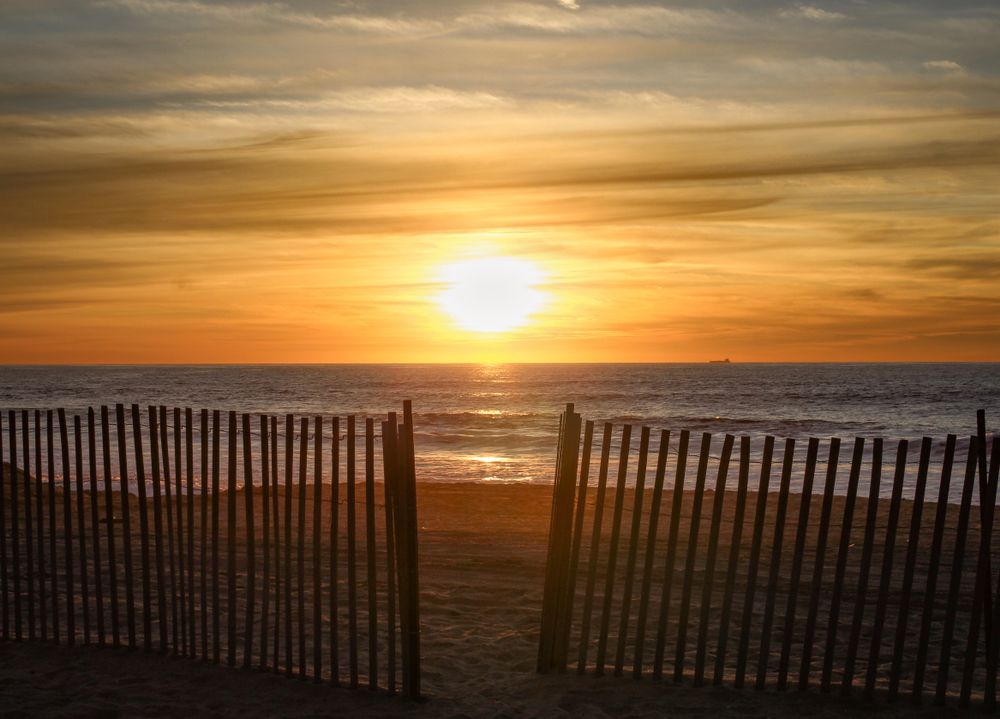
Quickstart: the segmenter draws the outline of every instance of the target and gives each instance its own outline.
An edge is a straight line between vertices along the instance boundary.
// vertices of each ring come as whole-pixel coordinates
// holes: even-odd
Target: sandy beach
[[[864,703],[859,694],[845,699],[837,693],[820,697],[816,689],[806,693],[692,687],[662,680],[582,676],[539,676],[534,674],[551,489],[547,487],[469,484],[420,484],[420,499],[424,701],[416,704],[366,690],[352,691],[274,675],[270,671],[233,669],[207,665],[199,660],[109,648],[9,642],[0,645],[0,688],[4,697],[4,716],[312,716],[351,713],[368,716],[527,716],[639,717],[697,715],[728,716],[863,716],[877,711],[897,715],[940,715],[940,711],[957,712],[956,708],[913,707],[906,695],[895,705]],[[842,613],[842,622],[849,622],[849,606]],[[362,676],[367,662],[362,652]]]

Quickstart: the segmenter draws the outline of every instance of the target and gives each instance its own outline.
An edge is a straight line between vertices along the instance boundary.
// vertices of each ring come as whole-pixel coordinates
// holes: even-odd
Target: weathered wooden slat
[[[978,447],[978,438],[974,436],[969,439],[969,447],[958,520],[956,527],[947,603],[947,607],[956,607],[958,603],[968,535],[969,517],[976,476]],[[951,656],[957,613],[949,610],[945,615],[940,648],[935,699],[935,704],[939,706],[944,704],[948,691]]]
[[[207,578],[208,556],[208,525],[210,484],[209,445],[209,422],[207,409],[200,409],[200,465],[201,469],[199,547],[200,552],[199,575],[200,622],[201,658],[206,662],[209,658],[208,608],[208,587]]]
[[[705,576],[702,589],[694,677],[694,686],[701,686],[704,681],[704,674],[708,648],[708,636],[714,586],[719,539],[729,466],[734,440],[733,435],[727,434],[724,438],[714,490],[707,551],[705,562]]]
[[[70,452],[69,447],[68,430],[65,411],[60,408],[58,413],[63,475],[63,527],[66,601],[67,609],[67,644],[74,645],[76,640],[75,605],[75,591],[73,573],[73,552],[71,490]],[[134,619],[130,636],[130,647],[134,647]],[[14,441],[12,436],[12,458],[13,460]],[[126,572],[129,573],[130,566],[126,563]],[[13,434],[13,421],[10,427]]]
[[[984,578],[992,578],[993,574],[991,570],[992,526],[995,507],[988,499],[991,492],[987,468],[987,450],[988,446],[986,428],[985,410],[981,409],[977,411],[977,436],[980,453],[977,459],[980,503],[980,542],[977,572]],[[980,607],[985,608],[992,607],[992,581],[977,580],[975,591],[980,595]],[[989,611],[985,611],[980,617],[985,630],[985,639],[987,654],[989,654],[992,631],[992,618]],[[966,693],[963,688],[961,701],[963,705],[967,704]]]
[[[220,450],[220,410],[212,410],[212,468],[211,491],[212,535],[212,570],[212,661],[217,664],[221,662],[221,603],[219,574],[220,566],[220,483],[221,465]]]
[[[581,634],[577,666],[578,673],[583,674],[586,669],[590,638],[590,628],[593,610],[593,604],[596,582],[598,557],[601,547],[602,525],[609,465],[609,459],[613,427],[609,422],[604,424],[598,483],[595,493],[595,503],[591,541],[589,547],[587,576],[582,614]]]
[[[109,592],[111,611],[112,645],[117,648],[121,644],[119,619],[119,594],[117,576],[117,561],[115,537],[115,522],[113,478],[108,406],[100,406],[101,421],[104,490],[106,525],[106,537],[108,553]],[[50,542],[55,535],[54,514],[51,510],[54,505],[52,478],[52,441],[51,412],[49,412],[47,425],[49,457],[50,490]],[[58,616],[55,587],[55,557],[53,544],[50,549],[50,555],[53,560],[53,617],[56,623]]]
[[[943,543],[944,532],[947,521],[951,481],[957,437],[953,434],[948,434],[946,441],[938,491],[932,543],[925,586],[923,608],[914,672],[912,698],[915,703],[921,702],[926,671],[926,666],[930,644],[930,636]],[[876,627],[880,619],[876,616]]]
[[[409,571],[400,579],[408,584],[406,611],[408,616],[407,625],[408,640],[407,645],[408,658],[406,671],[404,675],[404,697],[415,700],[421,698],[421,642],[418,533],[418,523],[414,442],[414,420],[411,400],[405,400],[403,404],[404,421],[401,432],[401,454],[405,471],[402,478],[405,516],[407,566]]]
[[[557,609],[556,590],[558,567],[557,547],[564,539],[558,530],[560,525],[559,516],[564,509],[565,501],[559,501],[567,495],[561,478],[564,447],[567,441],[568,424],[569,416],[572,412],[572,406],[567,404],[567,411],[561,414],[558,434],[552,500],[551,504],[542,600],[542,611],[537,668],[538,673],[548,673],[553,667],[554,640]]]
[[[244,491],[245,503],[245,558],[246,562],[245,591],[245,623],[243,641],[243,666],[248,669],[252,667],[254,625],[256,610],[256,528],[254,502],[253,462],[251,440],[251,415],[243,413],[242,418]]]
[[[674,576],[681,509],[684,493],[688,449],[690,438],[690,431],[682,430],[679,441],[675,472],[675,477],[672,491],[671,514],[665,560],[657,634],[652,677],[659,680],[662,676],[668,624]]]
[[[640,445],[632,511],[632,520],[624,583],[615,666],[615,676],[621,676],[623,671],[631,612],[632,597],[635,580],[635,573],[638,555],[644,496],[650,432],[649,427],[643,426],[640,432]]]
[[[49,554],[51,561],[50,582],[52,601],[52,611],[51,618],[53,630],[53,639],[56,643],[60,642],[60,620],[57,560],[57,544],[56,481],[55,444],[54,436],[55,428],[53,410],[46,410],[46,461],[48,476],[47,481],[49,532]],[[2,454],[2,429],[0,429],[0,454]]]
[[[819,444],[818,438],[810,438],[808,442],[807,454],[799,503],[796,535],[784,625],[781,654],[779,660],[779,670],[776,688],[780,691],[787,689],[787,677],[790,664],[799,590],[801,581],[802,567],[807,541],[812,495]]]
[[[153,495],[155,564],[157,577],[158,624],[160,652],[168,651],[166,604],[166,586],[164,577],[163,522],[161,498],[160,473],[158,445],[159,446],[156,408],[151,406],[148,408],[149,420],[150,457]],[[173,632],[173,646],[175,654],[177,649],[176,638],[176,622],[175,615],[171,615],[170,622]]]
[[[272,514],[274,525],[274,591],[275,595],[273,651],[273,668],[274,673],[280,673],[281,640],[281,548],[282,524],[279,501],[278,422],[277,416],[270,416],[272,498]]]
[[[819,605],[831,515],[833,495],[836,484],[840,450],[840,438],[831,438],[830,443],[817,540],[808,612],[803,638],[799,678],[799,691],[805,691],[809,686],[812,666],[813,644],[818,617]]]
[[[175,550],[174,541],[174,515],[172,498],[171,477],[170,446],[168,440],[168,415],[166,406],[159,406],[157,419],[155,411],[151,407],[150,416],[150,441],[151,451],[159,451],[166,496],[167,544],[170,608],[171,645],[173,654],[178,655],[181,646],[178,640],[178,617]],[[154,461],[154,485],[159,484],[158,470],[160,469]],[[159,494],[159,489],[157,485],[155,491]],[[175,423],[175,435],[178,428]],[[158,433],[154,431],[154,427],[158,428]],[[177,461],[175,453],[175,467]]]
[[[236,665],[237,625],[237,578],[236,571],[237,549],[237,459],[238,446],[237,441],[237,420],[235,411],[230,411],[228,415],[227,490],[227,538],[226,542],[227,556],[226,572],[227,582],[227,664],[231,667]]]
[[[904,569],[903,583],[901,589],[893,657],[890,669],[888,698],[892,700],[897,697],[902,674],[902,667],[909,615],[909,608],[921,532],[922,513],[932,442],[928,436],[922,439],[917,478],[911,512],[909,537]]]
[[[554,586],[555,614],[553,623],[551,668],[565,673],[568,663],[569,637],[571,623],[574,586],[570,584],[570,567],[572,547],[574,488],[579,457],[582,422],[580,415],[570,410],[568,415],[567,434],[558,468],[560,475],[556,488],[558,512],[555,536],[560,540],[554,544],[558,557],[553,571]]]
[[[285,609],[284,613],[285,665],[285,671],[288,676],[292,676],[293,670],[292,591],[292,497],[294,486],[294,474],[293,470],[294,452],[294,415],[288,414],[285,418],[285,453],[284,482],[284,591]]]
[[[329,555],[330,559],[329,574],[330,591],[329,600],[330,622],[330,664],[331,680],[334,685],[340,684],[339,638],[339,553],[338,549],[340,504],[340,427],[339,416],[332,419],[331,442],[331,503],[329,537]],[[389,501],[387,497],[386,502],[388,507]]]
[[[21,587],[20,538],[19,518],[20,514],[19,488],[17,448],[17,413],[11,409],[8,413],[10,457],[10,495],[11,507],[9,512],[11,521],[12,578],[2,577],[5,587],[10,580],[14,603],[14,637],[17,642],[23,639]],[[64,489],[68,502],[69,492],[69,477],[66,476]],[[69,586],[73,584],[68,578]]]
[[[36,519],[38,570],[39,622],[40,634],[42,641],[48,641],[47,589],[45,578],[46,574],[45,543],[45,513],[44,494],[45,484],[43,478],[41,420],[41,413],[38,409],[34,411],[34,444],[35,454],[34,475],[36,487]],[[96,491],[92,495],[92,503],[96,502]],[[95,534],[98,526],[95,519]],[[93,505],[96,513],[96,504]],[[103,644],[103,631],[101,638]],[[55,530],[50,528],[50,532]]]
[[[830,609],[823,667],[821,677],[821,691],[830,692],[840,617],[840,610],[846,570],[851,543],[850,538],[865,441],[863,438],[856,438],[844,507],[834,582],[831,592]]]
[[[841,685],[842,693],[846,695],[850,693],[854,679],[854,668],[864,617],[875,536],[880,492],[883,449],[883,438],[874,438],[872,445],[871,473],[867,501],[867,510],[861,560],[858,573],[858,579],[854,602],[853,622],[851,626]]]
[[[348,610],[349,670],[350,688],[358,688],[358,640],[357,601],[356,552],[356,519],[355,496],[356,492],[355,417],[351,415],[347,419],[347,485],[346,489],[347,533]]]
[[[568,590],[566,611],[567,619],[563,624],[565,634],[560,641],[566,649],[567,663],[570,634],[577,593],[576,589],[579,571],[579,560],[582,547],[582,538],[584,527],[585,516],[594,423],[588,420],[585,424],[584,431],[583,448],[580,455],[580,466],[579,479],[576,498],[571,550],[567,584]]]
[[[27,588],[26,607],[27,632],[29,640],[35,640],[35,569],[33,520],[32,489],[29,417],[27,410],[23,410],[21,415],[23,470],[22,474],[23,486],[24,524],[26,571],[26,584]],[[81,491],[80,504],[83,500]]]
[[[632,425],[624,425],[622,429],[615,499],[613,511],[612,528],[609,544],[603,603],[595,666],[595,673],[599,676],[603,674],[605,666],[615,585],[618,549],[628,468]]]
[[[140,541],[140,562],[142,574],[142,597],[143,647],[146,652],[151,651],[152,643],[152,619],[151,574],[149,542],[148,509],[146,490],[145,463],[142,445],[141,416],[138,405],[134,403],[131,408],[133,453],[135,463]]]
[[[396,694],[396,595],[395,568],[395,527],[392,496],[396,479],[396,420],[394,412],[389,414],[389,421],[381,422],[382,440],[382,455],[386,537],[386,575],[387,597],[387,690],[390,696]],[[336,614],[331,610],[331,615],[336,623]],[[336,552],[331,554],[336,562]],[[331,580],[331,586],[336,587],[335,582]]]
[[[971,700],[972,686],[978,655],[980,628],[989,612],[986,597],[990,592],[981,585],[992,583],[992,577],[988,570],[988,557],[984,559],[983,553],[988,551],[989,543],[982,538],[984,534],[991,535],[997,491],[996,471],[1000,464],[1000,437],[994,438],[990,473],[985,483],[987,508],[980,507],[981,526],[980,533],[980,545],[977,566],[972,616],[969,623],[961,687],[959,695],[959,707],[968,707]],[[980,485],[982,488],[982,449],[979,454],[980,476]],[[978,447],[985,443],[980,434]]]
[[[762,625],[755,686],[757,690],[763,690],[766,686],[766,682],[770,652],[771,638],[777,593],[780,579],[780,565],[787,511],[789,490],[794,458],[794,439],[786,439],[782,467],[772,541],[772,548],[764,615]]]
[[[12,470],[9,477],[7,477],[7,466],[13,467],[13,462],[8,465],[3,462],[3,438],[2,413],[0,413],[0,596],[2,596],[2,638],[5,642],[10,639],[10,589],[7,578],[8,574],[7,528],[6,524],[8,511],[6,506],[7,502],[8,486],[16,482],[16,472]],[[58,628],[56,636],[58,641]],[[52,595],[56,595],[55,589]],[[53,578],[55,573],[53,569]]]
[[[366,456],[365,475],[365,497],[367,586],[366,591],[368,603],[368,656],[369,660],[368,673],[369,689],[375,690],[378,686],[378,642],[376,560],[375,514],[374,455],[374,419],[367,417],[365,423],[365,452]]]
[[[756,509],[754,518],[751,550],[747,573],[740,637],[738,646],[736,671],[734,685],[738,688],[742,688],[744,684],[749,647],[754,605],[765,521],[774,443],[774,437],[768,435],[765,439],[760,476],[758,485]]]
[[[314,418],[314,482],[313,505],[313,563],[312,582],[313,604],[313,643],[314,647],[313,672],[315,681],[319,682],[322,676],[323,648],[321,563],[322,553],[322,523],[323,489],[322,485],[323,449],[323,418],[318,416]]]
[[[875,689],[878,669],[880,662],[886,611],[892,577],[898,522],[903,488],[905,480],[908,445],[908,441],[904,439],[898,442],[895,469],[883,548],[883,556],[874,624],[873,623],[865,687],[866,696],[872,697]]]
[[[683,680],[685,665],[690,608],[694,584],[695,566],[697,554],[703,502],[707,473],[707,468],[712,436],[708,433],[703,433],[698,465],[689,526],[689,533],[679,614],[673,679],[677,684]]]
[[[660,436],[657,463],[647,529],[646,548],[644,559],[640,601],[637,618],[635,648],[633,667],[633,678],[638,679],[642,677],[643,671],[645,639],[651,595],[657,535],[661,508],[663,484],[665,477],[670,435],[669,431],[662,430]]]
[[[740,453],[736,505],[734,511],[733,526],[730,541],[730,548],[719,623],[719,631],[713,680],[713,685],[720,685],[724,678],[733,600],[735,590],[737,567],[739,565],[749,481],[750,451],[750,438],[745,436],[740,438]]]
[[[82,619],[82,637],[84,645],[89,645],[91,640],[90,604],[89,599],[89,563],[87,557],[87,541],[85,521],[84,472],[82,430],[82,423],[79,415],[73,415],[74,431],[75,485],[75,496],[77,535],[76,540],[79,551],[77,555],[79,561]]]
[[[168,527],[168,550],[170,569],[171,619],[171,631],[174,655],[187,653],[187,644],[184,629],[186,625],[186,611],[184,573],[186,561],[183,535],[182,496],[182,467],[181,440],[182,430],[180,408],[176,407],[172,410],[173,428],[173,469],[174,487],[171,482],[171,476],[168,470],[170,450],[168,439],[168,422],[167,409],[164,405],[161,409],[161,426],[160,430],[163,458]]]
[[[186,499],[187,512],[184,526],[187,538],[187,544],[185,557],[187,580],[187,601],[186,608],[187,645],[190,657],[196,655],[195,573],[194,560],[195,543],[194,512],[194,429],[193,412],[191,408],[185,408],[185,441],[187,494]],[[177,490],[178,516],[182,513],[184,506],[180,489],[180,474],[177,478]],[[183,607],[184,573],[183,569],[180,576],[182,589],[181,606]],[[183,538],[179,527],[179,539]]]
[[[100,646],[104,646],[106,642],[102,558],[100,536],[99,499],[98,482],[95,414],[93,408],[88,408],[87,423],[89,474],[89,481],[92,548],[93,558],[97,639]],[[36,454],[40,460],[38,442],[38,414],[36,411]],[[39,522],[41,519],[41,503],[39,494]],[[39,534],[39,548],[43,547],[41,534]],[[40,461],[36,465],[36,471],[40,472]],[[44,592],[41,604],[44,608]],[[39,581],[40,587],[44,587],[44,583]],[[44,609],[41,614],[44,618]]]
[[[132,566],[132,503],[129,498],[128,445],[125,434],[125,404],[115,404],[115,426],[118,436],[118,487],[120,491],[122,514],[122,555],[125,561],[125,615],[128,626],[128,649],[135,649],[136,644],[135,629],[135,578]],[[65,468],[67,452],[63,451],[63,464]]]
[[[271,500],[271,483],[269,459],[269,424],[267,415],[261,415],[259,419],[260,427],[260,446],[262,499],[262,533],[263,549],[262,604],[259,665],[261,669],[266,669],[268,662],[268,651],[271,586]]]
[[[299,477],[297,492],[297,519],[296,523],[297,533],[296,550],[297,594],[298,652],[299,677],[305,679],[308,675],[306,660],[307,655],[306,644],[305,578],[305,566],[304,555],[306,538],[305,534],[306,524],[306,498],[307,486],[309,425],[307,417],[300,418]]]

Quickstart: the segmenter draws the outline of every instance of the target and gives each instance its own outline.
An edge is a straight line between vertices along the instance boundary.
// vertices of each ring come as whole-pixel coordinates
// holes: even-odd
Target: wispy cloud
[[[923,68],[930,70],[947,72],[952,73],[960,73],[964,72],[964,68],[959,63],[949,60],[934,60],[923,62]]]
[[[820,7],[813,5],[803,4],[781,11],[781,15],[787,17],[797,17],[820,22],[832,22],[846,19],[847,15],[839,12],[826,10]]]
[[[197,18],[229,22],[270,23],[284,24],[321,29],[351,31],[369,33],[402,34],[424,33],[440,30],[441,26],[434,22],[386,16],[353,14],[319,14],[300,12],[283,3],[210,4],[193,0],[98,0],[98,5],[104,7],[118,7],[138,14]]]

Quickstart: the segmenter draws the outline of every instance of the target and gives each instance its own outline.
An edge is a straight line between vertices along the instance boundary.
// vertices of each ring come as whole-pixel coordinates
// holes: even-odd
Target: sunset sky
[[[179,0],[3,0],[0,14],[0,363],[578,361],[681,361],[1000,360],[1000,6],[995,2],[670,2],[407,0],[340,2],[218,2]],[[528,322],[500,333],[470,330],[446,311],[456,272],[498,256],[521,263],[535,300]]]

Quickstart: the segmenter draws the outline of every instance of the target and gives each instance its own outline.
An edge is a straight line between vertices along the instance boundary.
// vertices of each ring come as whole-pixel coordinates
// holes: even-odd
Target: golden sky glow
[[[697,361],[725,357],[737,360],[1000,360],[1000,11],[993,2],[829,3],[505,2],[213,2],[189,0],[15,0],[0,4],[0,329],[2,362]],[[440,298],[457,287],[448,270],[487,258],[516,258],[539,273],[511,299],[514,304],[545,298],[507,332],[473,332]]]

